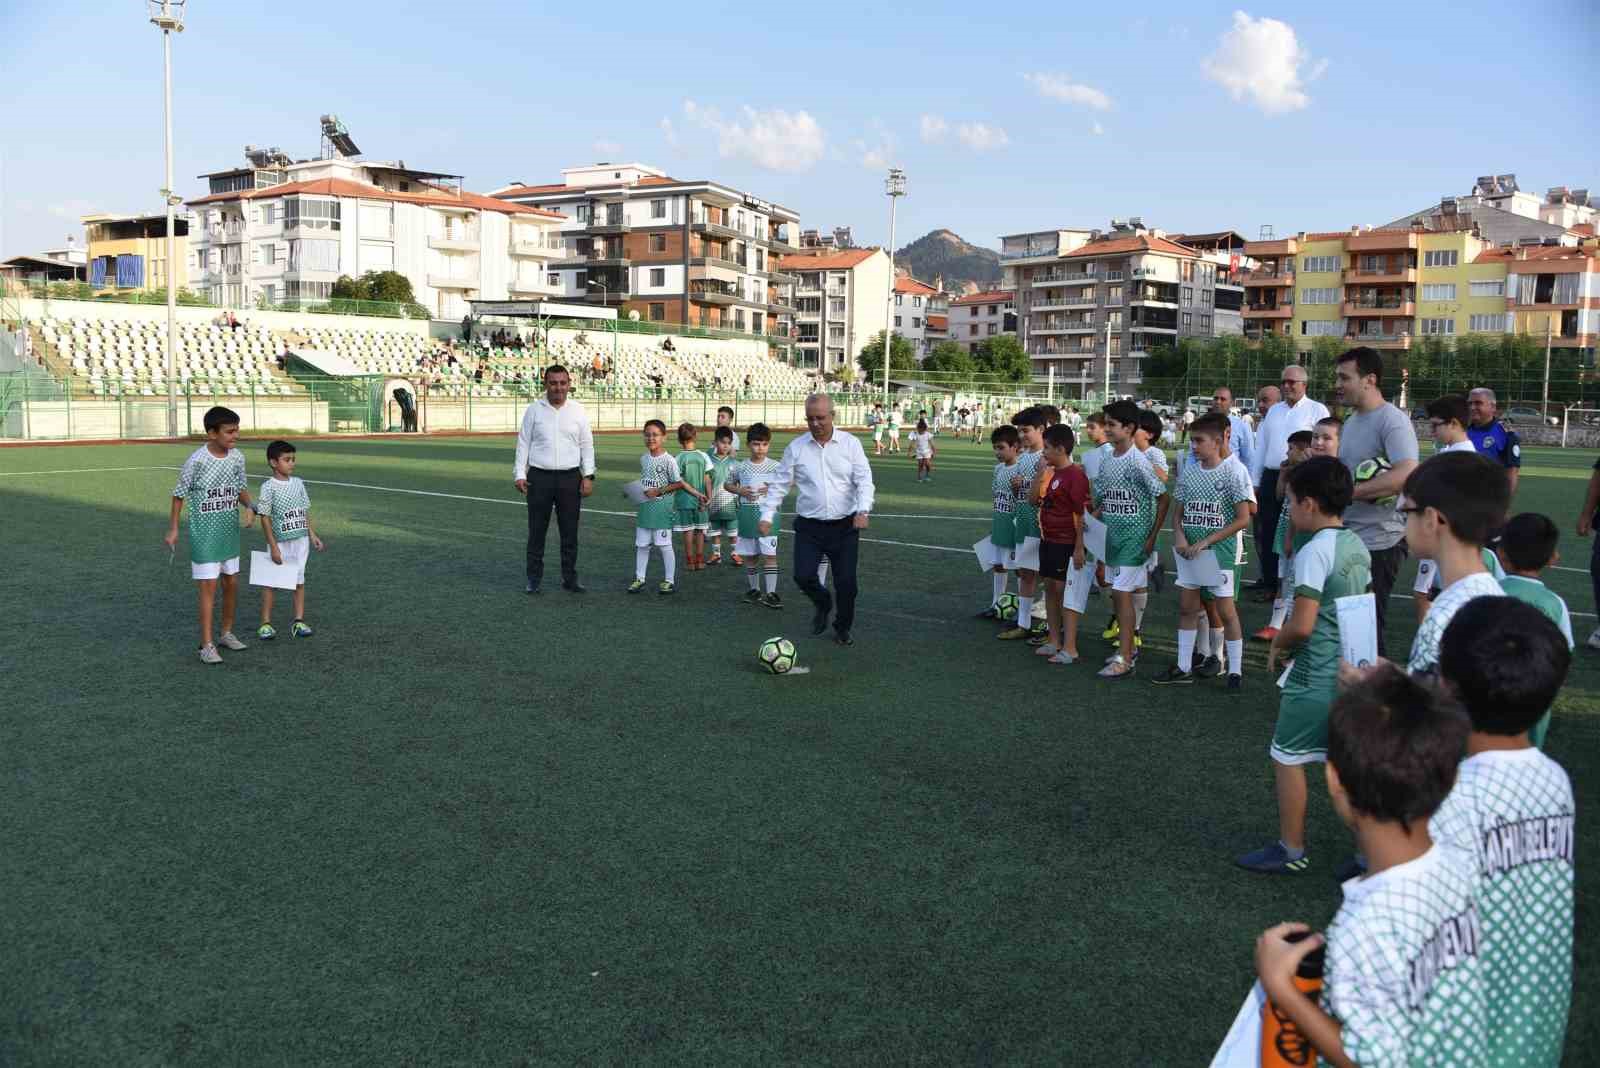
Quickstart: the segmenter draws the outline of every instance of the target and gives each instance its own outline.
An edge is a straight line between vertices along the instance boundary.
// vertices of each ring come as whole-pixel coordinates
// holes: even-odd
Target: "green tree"
[[[365,300],[367,291],[363,281],[346,275],[341,275],[335,280],[330,294],[332,299],[357,300]]]
[[[862,348],[857,360],[867,382],[881,384],[884,372],[884,332],[880,332]],[[914,373],[918,367],[913,346],[909,340],[895,333],[890,347],[889,368],[891,373]]]
[[[923,362],[922,370],[940,383],[953,384],[969,382],[976,369],[976,364],[971,354],[961,345],[951,341],[942,341],[935,345]]]
[[[1025,382],[1032,377],[1031,361],[1020,343],[1014,336],[1002,335],[985,340],[977,349],[974,361],[979,373],[992,376],[1001,381],[1016,383]]]
[[[370,271],[365,274],[362,280],[367,292],[365,299],[374,301],[407,304],[415,303],[415,297],[411,281],[404,275],[392,270],[386,271]]]

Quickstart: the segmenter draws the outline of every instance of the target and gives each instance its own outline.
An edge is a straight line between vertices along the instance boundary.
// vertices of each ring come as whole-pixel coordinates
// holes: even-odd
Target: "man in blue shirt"
[[[1229,421],[1231,432],[1229,440],[1229,449],[1249,471],[1255,446],[1255,435],[1248,421],[1241,416],[1232,413],[1233,397],[1230,387],[1223,385],[1213,389],[1211,412],[1223,414]],[[1185,457],[1185,464],[1196,459],[1192,443]]]
[[[1496,420],[1497,400],[1493,391],[1483,386],[1472,390],[1468,396],[1469,425],[1467,429],[1468,437],[1480,455],[1506,467],[1512,493],[1516,491],[1521,463],[1520,440],[1515,431]]]

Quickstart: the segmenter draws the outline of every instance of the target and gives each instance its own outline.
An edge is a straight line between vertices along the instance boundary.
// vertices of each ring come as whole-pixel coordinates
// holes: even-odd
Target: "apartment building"
[[[166,215],[127,215],[91,214],[80,217],[86,232],[89,283],[100,292],[165,289],[168,280],[166,226]],[[189,284],[188,266],[189,256],[188,237],[191,219],[187,214],[174,217],[176,260],[176,284],[181,289]]]
[[[1592,365],[1600,335],[1600,249],[1592,240],[1580,248],[1547,245],[1489,249],[1479,253],[1472,266],[1483,271],[1504,270],[1506,328],[1509,332],[1549,339],[1552,347],[1579,349],[1586,355],[1585,363]]]
[[[796,252],[783,258],[781,271],[793,277],[796,330],[795,365],[833,373],[853,363],[863,347],[886,328],[890,260],[884,249],[870,248],[833,251],[821,249]]]
[[[1477,177],[1471,192],[1463,196],[1445,195],[1434,205],[1379,227],[1384,230],[1403,230],[1419,226],[1432,232],[1475,229],[1483,240],[1499,246],[1512,246],[1527,242],[1577,246],[1584,236],[1592,236],[1598,210],[1587,190],[1559,186],[1550,188],[1543,198],[1520,189],[1515,174]]]
[[[647,165],[602,163],[563,169],[561,183],[533,186],[517,183],[492,193],[504,202],[556,212],[569,220],[562,229],[569,251],[552,265],[550,277],[560,299],[616,307],[625,315],[636,312],[643,320],[767,336],[784,353],[795,337],[793,278],[777,268],[783,255],[797,248],[799,216],[792,210],[711,180],[677,180]]]
[[[558,227],[566,220],[558,213],[469,192],[461,188],[460,176],[419,170],[393,162],[359,161],[337,153],[322,159],[293,161],[278,150],[247,148],[247,166],[201,175],[209,184],[209,194],[188,201],[193,211],[191,284],[223,307],[250,307],[263,298],[266,302],[327,300],[338,277],[393,270],[410,279],[416,299],[436,318],[456,320],[467,314],[469,299],[550,298],[559,292],[549,279],[548,265],[564,252]]]
[[[1176,242],[1135,219],[1113,219],[1111,230],[1056,230],[1003,236],[1000,251],[1003,284],[1016,292],[1018,335],[1032,360],[1036,377],[1050,374],[1069,389],[1092,390],[1109,380],[1113,391],[1130,389],[1143,381],[1141,362],[1150,349],[1186,338],[1218,336],[1218,293],[1227,307],[1244,293],[1224,252],[1202,252]]]
[[[1017,317],[1015,309],[1015,294],[1011,291],[986,291],[953,298],[950,302],[949,323],[949,338],[971,353],[991,337],[1017,334]]]
[[[896,276],[893,313],[895,333],[911,342],[919,361],[926,357],[934,343],[945,338],[943,333],[930,327],[929,319],[933,316],[941,316],[948,327],[948,298],[934,287],[908,276]]]

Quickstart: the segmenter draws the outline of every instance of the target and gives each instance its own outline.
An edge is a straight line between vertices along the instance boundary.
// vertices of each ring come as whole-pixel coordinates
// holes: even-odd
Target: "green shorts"
[[[680,532],[708,529],[708,518],[705,510],[697,507],[675,509],[674,524],[674,530]]]
[[[736,530],[737,524],[737,515],[735,510],[730,510],[723,512],[709,514],[706,521],[709,530],[720,532],[732,532]]]
[[[1014,514],[1015,520],[1015,535],[1016,543],[1020,545],[1025,537],[1042,538],[1042,533],[1038,523],[1037,511],[1031,508],[1018,508]]]
[[[990,539],[995,546],[1002,548],[1013,548],[1017,543],[1016,524],[1012,513],[1002,512],[993,512],[992,525]]]
[[[1295,765],[1326,761],[1330,708],[1334,697],[1333,687],[1308,689],[1286,688],[1281,693],[1279,711],[1269,752],[1272,760],[1280,764]]]
[[[1219,564],[1219,570],[1223,572],[1225,581],[1224,587],[1202,587],[1200,591],[1202,602],[1207,603],[1214,601],[1219,595],[1219,590],[1225,588],[1228,592],[1225,596],[1237,598],[1240,587],[1240,581],[1243,565],[1235,563]]]

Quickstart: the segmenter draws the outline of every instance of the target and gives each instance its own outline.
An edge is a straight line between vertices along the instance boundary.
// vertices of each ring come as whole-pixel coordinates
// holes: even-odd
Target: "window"
[[[918,295],[913,297],[913,308],[919,308],[922,306],[922,297]]]
[[[1458,250],[1438,250],[1424,252],[1424,267],[1454,267],[1458,265]]]
[[[276,248],[275,243],[269,242],[261,242],[256,247],[255,263],[269,267],[277,263]]]
[[[1211,314],[1200,314],[1200,328],[1201,332],[1209,335],[1212,329],[1213,318]]]
[[[1475,280],[1470,283],[1470,296],[1475,297],[1498,297],[1504,295],[1505,287],[1503,280],[1495,280],[1479,281]]]
[[[653,287],[663,287],[665,284],[665,268],[651,268],[649,274],[649,284]]]
[[[911,325],[913,329],[920,329],[923,324],[923,320],[919,317],[913,316]]]
[[[290,197],[285,200],[284,224],[286,228],[300,227],[304,228],[336,231],[340,230],[341,206],[337,200],[316,200],[299,197]]]
[[[665,303],[661,302],[651,302],[648,306],[648,316],[650,321],[657,322],[665,321]]]
[[[902,304],[903,298],[903,294],[897,293],[895,295],[895,306],[899,308]]]
[[[1456,299],[1456,284],[1426,284],[1422,286],[1422,300],[1427,301],[1452,301]]]
[[[1181,304],[1184,306],[1192,306],[1193,302],[1194,290],[1192,286],[1183,286],[1181,289]]]
[[[974,337],[978,336],[978,324],[971,324],[969,327],[969,336]]]
[[[295,240],[289,242],[288,267],[290,271],[305,271],[310,270],[335,272],[339,271],[339,242],[332,240]]]
[[[969,308],[969,318],[976,318],[979,313],[979,307],[975,305]]]
[[[1107,311],[1107,323],[1119,331],[1122,325],[1123,317],[1122,310]]]
[[[268,201],[257,206],[256,221],[263,225],[272,225],[277,221],[278,213],[278,201]]]
[[[1123,288],[1120,284],[1107,287],[1106,303],[1115,305],[1123,303]]]
[[[1312,337],[1329,336],[1337,337],[1345,335],[1345,328],[1341,320],[1322,321],[1307,320],[1301,322],[1302,336]]]
[[[1181,328],[1183,332],[1192,332],[1192,313],[1185,312],[1181,314]]]
[[[1302,270],[1309,273],[1328,272],[1336,272],[1340,270],[1342,257],[1338,255],[1326,255],[1322,256],[1307,256],[1302,259]]]
[[[547,285],[550,287],[560,287],[560,274],[552,272],[547,275]]]
[[[667,212],[667,201],[664,199],[653,199],[651,202],[651,219],[662,219],[666,218]]]
[[[902,318],[899,314],[894,317],[894,325],[897,329],[902,326]]]
[[[842,317],[845,313],[845,300],[841,298],[839,299],[831,299],[829,303],[829,311],[830,317]]]
[[[1121,345],[1121,335],[1113,334],[1109,340],[1108,354],[1112,356],[1120,355]]]
[[[845,327],[842,325],[830,325],[829,330],[829,342],[842,342],[845,338]]]
[[[997,325],[992,323],[987,325],[987,336],[995,336],[997,333]]]
[[[1455,331],[1455,320],[1451,318],[1425,318],[1421,321],[1421,332],[1425,335],[1453,335]]]
[[[1509,332],[1508,315],[1504,313],[1495,313],[1493,314],[1475,314],[1470,316],[1469,327],[1470,332],[1501,333]]]
[[[1339,289],[1334,287],[1326,288],[1305,288],[1301,290],[1301,303],[1311,305],[1328,305],[1340,303]]]
[[[590,222],[592,218],[592,205],[588,204],[579,204],[575,206],[575,217],[577,221],[586,224]]]
[[[649,234],[649,251],[653,253],[662,253],[666,251],[666,235],[661,233]]]
[[[989,305],[987,314],[991,316],[998,314],[998,309],[997,305]],[[976,314],[976,307],[973,312]]]

